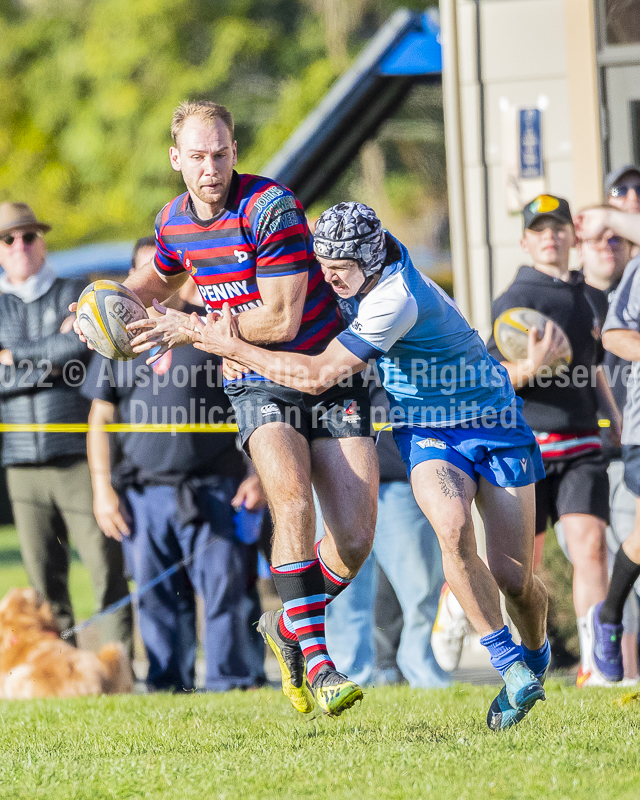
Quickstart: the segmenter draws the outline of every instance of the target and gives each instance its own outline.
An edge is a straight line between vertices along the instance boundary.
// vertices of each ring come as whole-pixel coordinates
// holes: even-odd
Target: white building
[[[587,205],[602,202],[603,179],[607,172],[628,163],[640,164],[640,0],[441,0],[443,71],[453,266],[456,298],[463,312],[484,337],[489,333],[491,300],[509,284],[523,258],[519,243],[523,229],[519,209],[539,193],[547,192],[568,198],[574,212]]]

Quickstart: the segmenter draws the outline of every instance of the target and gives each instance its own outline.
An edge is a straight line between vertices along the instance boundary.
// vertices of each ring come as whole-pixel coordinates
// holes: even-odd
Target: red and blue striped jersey
[[[209,311],[221,308],[224,302],[229,302],[233,315],[262,305],[256,279],[285,276],[308,272],[308,286],[299,333],[292,341],[271,345],[272,349],[313,353],[321,352],[343,326],[334,294],[325,280],[313,252],[313,243],[302,206],[290,190],[267,178],[245,174],[239,175],[234,171],[228,198],[224,208],[217,217],[204,221],[197,217],[188,192],[176,198],[162,209],[156,220],[156,269],[163,275],[174,275],[186,269],[194,279]]]

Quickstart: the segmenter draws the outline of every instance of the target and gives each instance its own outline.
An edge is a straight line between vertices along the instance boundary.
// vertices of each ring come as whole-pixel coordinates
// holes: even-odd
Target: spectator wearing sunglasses
[[[0,332],[0,416],[3,423],[87,423],[90,402],[79,395],[79,384],[90,354],[73,332],[67,308],[83,289],[83,281],[60,279],[47,264],[44,236],[51,226],[38,220],[27,203],[0,203]],[[92,511],[93,502],[85,439],[82,433],[35,431],[10,431],[2,434],[2,465],[7,468],[7,482],[23,560],[30,584],[48,600],[62,630],[75,624],[68,586],[70,546],[73,542],[91,576],[97,608],[102,609],[128,595],[120,543],[102,535]],[[100,631],[103,641],[121,641],[131,646],[131,606],[103,618]]]
[[[604,183],[604,205],[586,208],[576,216],[575,221],[577,237],[582,241],[598,239],[607,230],[632,242],[631,258],[640,253],[640,168],[633,165],[626,165],[608,174]]]
[[[604,292],[610,305],[631,257],[631,243],[607,229],[597,238],[580,240],[577,247],[586,283]],[[633,529],[635,517],[635,497],[627,488],[624,482],[624,467],[620,442],[612,433],[612,427],[602,427],[601,432],[603,443],[603,453],[609,462],[608,470],[610,485],[610,525],[607,530],[607,541],[610,568],[614,562],[615,556],[622,543],[630,534]],[[634,679],[638,674],[638,654],[637,639],[639,623],[638,605],[635,597],[630,597],[625,605],[623,622],[625,632],[622,642],[625,678]],[[618,409],[624,409],[626,400],[628,377],[631,363],[606,350],[603,363]],[[638,192],[632,189],[624,194],[636,205],[640,190],[640,173],[633,173],[638,185]],[[586,685],[604,685],[602,676],[595,673],[588,677]],[[599,416],[606,418],[606,413]],[[630,178],[624,178],[630,183]]]
[[[610,173],[605,180],[605,197],[608,204],[622,211],[629,213],[640,213],[640,169],[633,165],[626,165],[621,168]]]

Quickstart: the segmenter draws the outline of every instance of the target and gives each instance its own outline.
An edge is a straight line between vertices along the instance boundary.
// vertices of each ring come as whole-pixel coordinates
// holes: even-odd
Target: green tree
[[[149,232],[158,209],[183,187],[180,178],[168,164],[169,124],[172,110],[182,99],[206,97],[228,105],[236,119],[242,170],[259,170],[318,101],[378,27],[401,4],[424,8],[423,3],[401,3],[394,0],[358,0],[352,4],[331,0],[135,0],[41,0],[24,3],[0,1],[0,199],[28,201],[42,218],[55,225],[48,239],[54,248],[98,240],[132,238]],[[343,30],[341,41],[331,46],[332,30]]]

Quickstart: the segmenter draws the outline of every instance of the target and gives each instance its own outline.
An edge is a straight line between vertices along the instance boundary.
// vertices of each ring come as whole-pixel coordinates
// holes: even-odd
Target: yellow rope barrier
[[[0,423],[0,432],[47,432],[86,433],[92,428],[116,433],[129,432],[142,432],[157,433],[170,432],[213,433],[234,433],[238,431],[237,425],[223,423],[215,424],[201,423],[175,425],[165,424],[143,424],[115,423],[91,426],[87,423],[38,423],[22,424]],[[382,430],[389,423],[373,423],[373,429],[377,431]]]
[[[113,423],[97,426],[91,426],[87,423],[36,423],[22,424],[0,423],[0,433],[7,432],[47,432],[86,433],[92,428],[114,433],[137,432],[161,433],[166,432],[217,433],[235,433],[239,430],[235,424],[218,423],[168,424],[147,424]],[[373,423],[373,430],[379,431],[387,427],[390,423]],[[608,419],[600,419],[598,423],[600,428],[609,428],[611,423]]]

